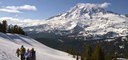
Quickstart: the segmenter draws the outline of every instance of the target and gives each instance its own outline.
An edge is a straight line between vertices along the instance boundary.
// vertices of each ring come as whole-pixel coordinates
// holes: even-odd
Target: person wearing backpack
[[[26,50],[23,45],[22,45],[20,49],[20,52],[21,60],[25,60],[24,54],[26,53]]]

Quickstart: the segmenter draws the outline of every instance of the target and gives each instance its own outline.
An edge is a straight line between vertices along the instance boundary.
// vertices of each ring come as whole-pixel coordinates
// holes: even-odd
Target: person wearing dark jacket
[[[17,57],[19,57],[20,50],[19,47],[16,51]]]
[[[31,50],[31,58],[32,60],[36,60],[36,52],[33,47]]]

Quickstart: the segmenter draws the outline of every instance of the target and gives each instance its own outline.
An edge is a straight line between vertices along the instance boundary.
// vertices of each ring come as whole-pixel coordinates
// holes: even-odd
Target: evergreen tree
[[[86,55],[85,53],[86,59],[87,60],[91,60],[92,54],[92,47],[89,45],[86,46],[86,52],[85,50]]]
[[[0,22],[0,32],[2,32],[2,24]]]
[[[21,27],[19,27],[19,34],[25,35],[25,33]]]
[[[105,55],[105,60],[112,60],[113,58],[113,53],[109,52]]]
[[[76,60],[79,60],[79,57],[77,53],[76,58]]]
[[[81,60],[91,60],[92,56],[92,51],[93,53],[92,48],[90,45],[87,45],[84,49],[83,54],[82,52]]]
[[[3,20],[1,24],[0,22],[0,32],[7,33],[7,32],[10,33],[14,33],[19,34],[26,35],[22,28],[17,25],[12,26],[14,25],[9,25],[9,27],[6,20]]]
[[[98,44],[96,47],[96,48],[93,54],[93,60],[105,60],[105,57],[104,52],[101,46]]]
[[[117,53],[114,53],[112,56],[112,60],[117,60],[117,56],[118,57]]]
[[[5,33],[7,32],[7,22],[8,21],[4,20],[2,22],[2,32]]]
[[[19,31],[18,25],[14,25],[13,32],[14,33],[18,33]]]
[[[9,25],[8,28],[8,33],[15,33],[13,31],[14,27],[11,25]]]

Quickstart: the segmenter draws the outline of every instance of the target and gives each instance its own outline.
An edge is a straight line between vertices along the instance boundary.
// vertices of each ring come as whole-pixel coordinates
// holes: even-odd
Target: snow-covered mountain
[[[19,49],[21,45],[25,45],[23,46],[27,49],[30,48],[28,49],[35,48],[37,56],[36,54],[36,56],[37,60],[76,60],[74,59],[66,53],[64,52],[59,51],[48,47],[40,43],[33,39],[26,36],[15,34],[6,34],[0,33],[0,60],[20,60],[20,56],[19,59],[16,54],[16,50],[18,47]]]
[[[29,35],[34,34],[38,34],[43,32],[52,33],[52,34],[64,36],[65,35],[80,36],[84,36],[84,37],[88,36],[92,36],[94,37],[98,35],[98,36],[109,35],[113,37],[122,36],[127,35],[128,33],[128,17],[127,17],[124,15],[119,14],[109,11],[106,10],[105,8],[106,8],[108,3],[99,4],[95,4],[87,3],[86,4],[82,3],[78,3],[77,5],[72,8],[68,11],[64,13],[60,14],[56,16],[54,16],[48,19],[40,25],[28,27],[24,28],[25,31],[28,32]]]

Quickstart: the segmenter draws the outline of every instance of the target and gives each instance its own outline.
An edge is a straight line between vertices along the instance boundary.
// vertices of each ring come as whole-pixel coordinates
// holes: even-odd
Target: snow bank
[[[76,60],[74,59],[70,56],[68,56],[68,54],[64,52],[59,51],[48,47],[40,43],[33,39],[26,36],[15,34],[6,34],[0,33],[0,60],[20,60],[16,55],[16,50],[18,47],[19,49],[21,45],[25,45],[23,46],[27,49],[30,48],[28,49],[34,48],[35,48],[35,49],[37,53],[36,52],[37,56],[36,54],[37,57],[37,60]]]

